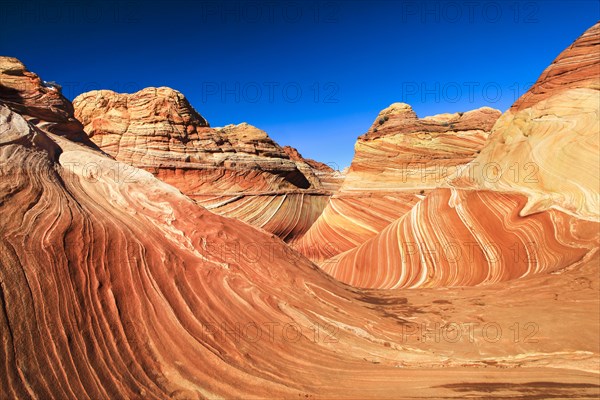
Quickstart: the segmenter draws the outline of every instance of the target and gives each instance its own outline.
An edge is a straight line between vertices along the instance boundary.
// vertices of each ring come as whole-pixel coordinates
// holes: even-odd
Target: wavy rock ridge
[[[516,191],[527,195],[529,201],[522,213],[527,214],[554,208],[578,217],[600,222],[600,190],[598,180],[599,161],[600,122],[598,106],[600,99],[600,24],[596,24],[588,30],[568,48],[562,52],[544,72],[530,90],[521,97],[502,117],[496,125],[489,144],[477,159],[478,165],[473,167],[472,180],[479,187],[502,191]]]
[[[59,93],[27,97],[26,93],[45,93],[43,88],[27,87],[20,93],[0,87],[0,113],[0,398],[57,399],[353,398],[595,398],[599,397],[600,322],[598,228],[589,199],[595,184],[584,175],[581,189],[572,197],[550,196],[543,210],[523,212],[553,176],[552,169],[539,169],[543,181],[534,188],[498,181],[496,186],[482,189],[479,177],[453,176],[447,187],[431,189],[412,209],[362,245],[337,256],[336,275],[377,287],[414,286],[414,290],[357,289],[336,281],[277,238],[240,221],[215,215],[152,174],[114,159],[86,141],[83,131],[63,127],[74,115],[51,105],[68,103]],[[530,132],[520,144],[547,150],[547,141],[577,140],[592,132],[562,129],[563,120],[594,128],[589,112],[578,117],[563,100],[566,93],[587,104],[588,87],[558,91],[525,110],[544,105],[558,123],[535,128],[539,118],[499,119],[479,157],[487,157],[506,144],[500,132]],[[460,268],[449,267],[457,253],[433,245],[451,241],[475,262]],[[596,148],[569,146],[551,153],[561,163],[565,152],[578,151],[586,163]],[[18,60],[0,57],[0,65],[21,65],[19,75],[32,77]],[[394,248],[411,241],[417,247],[406,247],[406,258],[397,258]],[[371,269],[359,269],[365,258],[369,256]],[[554,138],[548,130],[559,127],[561,136]],[[499,247],[483,245],[490,236]],[[48,112],[47,121],[33,115]],[[44,85],[36,75],[30,82]],[[540,244],[515,248],[513,244]],[[433,257],[447,258],[430,264]]]
[[[587,254],[596,250],[599,242],[598,225],[554,211],[522,217],[518,214],[527,201],[524,196],[472,190],[446,189],[436,189],[413,207],[410,212],[392,223],[371,239],[356,248],[324,262],[321,267],[337,279],[359,287],[383,288],[468,286],[512,280],[535,274],[555,272],[580,261]]]
[[[324,211],[304,237],[294,243],[294,247],[314,261],[323,262],[340,253],[356,247],[374,236],[389,224],[409,211],[426,193],[445,183],[446,179],[473,159],[482,148],[494,123],[500,115],[499,111],[486,107],[464,113],[444,114],[419,119],[410,106],[403,103],[395,103],[381,112],[367,133],[359,138],[355,146],[355,155],[348,173],[340,189],[330,200]]]
[[[46,123],[33,124],[2,102],[0,112],[0,211],[11,218],[0,218],[0,366],[0,394],[12,398],[77,399],[145,398],[156,399],[343,397],[347,398],[450,397],[488,394],[497,391],[505,396],[531,395],[560,397],[597,396],[598,328],[594,325],[575,336],[563,328],[582,321],[582,303],[597,302],[597,257],[561,276],[542,276],[482,290],[471,288],[405,292],[360,291],[336,282],[277,239],[240,222],[212,214],[173,187],[162,182],[146,171],[136,169],[125,179],[114,171],[131,171],[131,167],[85,145],[79,144],[45,130]],[[540,334],[535,340],[516,340],[509,335],[488,337],[488,324],[507,329],[517,321],[530,321],[533,315]],[[471,333],[456,341],[455,332],[441,329],[449,320],[467,324]],[[567,299],[555,302],[568,286],[573,290]],[[86,168],[86,162],[95,162],[96,169]]]
[[[559,57],[542,75],[532,89],[496,122],[489,139],[478,156],[462,171],[458,171],[448,178],[447,188],[435,189],[403,216],[361,245],[327,261],[322,267],[336,278],[355,286],[378,288],[433,286],[474,285],[518,278],[532,274],[556,271],[578,262],[599,248],[598,214],[600,155],[600,117],[598,112],[600,67],[600,31],[598,24],[591,28]],[[526,260],[518,261],[508,254],[520,250],[527,252]],[[439,253],[452,248],[452,255],[440,258]],[[528,243],[537,245],[537,251],[528,250]],[[558,82],[572,82],[564,87]]]
[[[286,151],[268,137],[264,131],[245,123],[212,129],[206,120],[197,113],[181,93],[169,88],[145,88],[135,94],[121,94],[104,90],[85,93],[74,99],[75,113],[92,141],[116,159],[151,172],[160,179],[176,187],[214,212],[246,221],[288,239],[304,233],[323,209],[329,192],[325,190],[315,169],[304,158],[291,159]],[[326,176],[335,172],[321,169],[318,175]]]

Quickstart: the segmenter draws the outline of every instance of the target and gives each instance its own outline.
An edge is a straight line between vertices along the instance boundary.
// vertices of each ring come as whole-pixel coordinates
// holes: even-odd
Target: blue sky
[[[63,84],[63,93],[71,99],[85,91],[102,88],[129,93],[148,86],[170,86],[182,92],[213,127],[246,121],[268,132],[280,145],[293,145],[304,155],[343,168],[351,163],[355,138],[366,131],[379,111],[395,101],[409,102],[420,116],[492,106],[504,111],[524,92],[550,62],[600,17],[599,1],[369,1],[248,1],[166,2],[138,1],[79,4],[75,1],[41,2],[0,0],[0,54],[17,57],[44,79]]]

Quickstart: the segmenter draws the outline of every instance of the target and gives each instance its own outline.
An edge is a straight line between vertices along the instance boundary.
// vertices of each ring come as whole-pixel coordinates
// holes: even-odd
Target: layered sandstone
[[[303,172],[307,171],[308,174],[314,173],[318,178],[323,189],[332,192],[338,191],[345,178],[345,173],[334,168],[339,168],[333,164],[333,166],[311,159],[304,158],[298,151],[298,150],[290,146],[284,146],[283,149],[290,159],[295,161],[301,170]]]
[[[600,62],[600,55],[597,50],[599,45],[600,32],[600,25],[596,24],[585,32],[570,46],[566,49],[546,68],[533,86],[511,106],[511,112],[515,113],[534,106],[541,101],[565,91],[580,88],[596,90],[600,89],[598,66]]]
[[[559,55],[543,73],[529,91],[522,96],[501,118],[496,125],[489,144],[477,159],[468,176],[478,187],[501,191],[517,191],[526,195],[529,199],[521,214],[529,214],[554,208],[578,217],[600,222],[600,189],[598,180],[600,129],[599,107],[600,101],[600,24],[596,24]]]
[[[150,171],[176,184],[175,171],[201,171],[200,179],[185,179],[176,186],[183,185],[182,190],[190,195],[202,194],[212,189],[222,191],[225,185],[231,192],[307,188],[311,186],[308,180],[280,147],[269,138],[265,132],[247,124],[234,125],[213,129],[203,117],[197,113],[181,93],[169,88],[145,88],[134,94],[121,94],[105,90],[88,92],[77,97],[73,102],[77,119],[81,121],[87,134],[102,149],[117,159]],[[252,179],[244,180],[244,175],[252,173]]]
[[[104,90],[85,93],[74,99],[75,115],[83,124],[86,132],[94,143],[118,160],[149,171],[163,181],[176,187],[214,212],[239,219],[268,230],[287,240],[304,234],[324,208],[329,192],[322,186],[320,177],[332,175],[333,171],[323,170],[322,166],[299,157],[293,159],[263,131],[246,123],[218,128],[211,128],[206,120],[193,108],[182,94],[170,88],[145,88],[135,94],[121,94]]]
[[[10,57],[0,57],[0,97],[3,103],[18,111],[22,116],[34,124],[43,123],[49,131],[76,141],[89,143],[87,137],[82,131],[81,123],[73,115],[73,105],[62,95],[60,86],[42,80],[38,75],[29,71],[18,59]]]
[[[0,393],[9,398],[104,399],[127,398],[162,399],[243,398],[385,398],[518,397],[598,397],[598,259],[597,252],[555,275],[533,274],[524,279],[482,287],[445,288],[404,291],[361,290],[338,283],[278,239],[244,223],[212,214],[175,188],[148,173],[46,129],[53,125],[31,120],[0,98],[0,295]],[[566,262],[578,245],[563,238],[586,233],[586,221],[569,232],[565,223],[553,225],[559,236],[547,238],[553,252],[561,247],[567,254],[558,263]],[[558,210],[546,215],[530,216],[531,225],[546,228],[553,218],[567,222]],[[475,200],[488,204],[480,193],[475,193]],[[457,337],[456,326],[468,329]],[[521,201],[504,195],[506,203]],[[41,99],[35,107],[47,108]]]
[[[518,279],[536,274],[552,273],[573,265],[597,250],[599,241],[598,224],[578,219],[554,210],[523,217],[518,214],[526,203],[526,197],[514,194],[444,188],[434,190],[402,217],[392,223],[375,236],[358,247],[322,263],[322,268],[337,279],[357,287],[383,288],[471,286]]]
[[[420,119],[408,104],[396,103],[380,112],[368,132],[359,138],[355,146],[355,154],[350,168],[340,189],[335,194],[319,218],[303,238],[294,244],[295,248],[315,261],[322,262],[339,253],[352,249],[370,239],[395,220],[405,214],[415,204],[433,189],[446,183],[447,177],[463,169],[466,164],[475,158],[487,139],[491,128],[500,115],[500,111],[485,107],[464,113],[442,114]]]
[[[476,285],[514,279],[540,273],[558,272],[585,259],[598,250],[599,243],[598,232],[600,149],[600,117],[598,111],[600,92],[597,82],[600,77],[600,30],[596,24],[564,52],[542,75],[533,88],[496,122],[489,139],[479,155],[461,171],[457,171],[449,177],[448,188],[435,189],[405,215],[361,245],[327,261],[322,267],[338,279],[356,286],[378,288],[393,288],[431,286]],[[522,259],[515,254],[526,255]]]

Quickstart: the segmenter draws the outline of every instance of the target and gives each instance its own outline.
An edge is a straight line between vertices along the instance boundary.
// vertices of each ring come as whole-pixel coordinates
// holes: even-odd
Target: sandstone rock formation
[[[518,214],[527,201],[524,196],[475,190],[436,189],[413,207],[411,211],[385,228],[378,234],[360,246],[323,263],[323,269],[337,279],[359,287],[384,288],[469,286],[517,279],[531,275],[558,271],[579,262],[588,254],[597,250],[599,241],[598,224],[578,219],[554,210],[522,217]]]
[[[600,86],[598,67],[600,56],[597,51],[599,36],[600,25],[595,24],[578,38],[573,44],[563,51],[541,75],[531,89],[515,102],[510,110],[513,114],[534,106],[544,100],[566,90],[581,88],[599,90]]]
[[[0,398],[49,399],[362,398],[595,398],[599,397],[600,324],[598,224],[587,198],[598,194],[585,175],[575,182],[582,186],[570,196],[551,195],[541,207],[537,202],[544,187],[559,191],[552,159],[540,171],[537,185],[522,185],[502,179],[483,184],[481,178],[456,173],[445,187],[432,189],[408,212],[360,246],[335,257],[331,273],[356,284],[378,287],[416,287],[412,290],[361,289],[338,282],[275,236],[236,220],[216,215],[151,173],[112,158],[85,139],[84,132],[63,126],[74,118],[67,108],[53,106],[69,103],[59,94],[32,96],[27,104],[15,100],[44,89],[27,87],[20,94],[0,87],[0,108]],[[575,113],[580,104],[585,109],[599,88],[558,89],[526,109],[519,118],[500,118],[481,154],[468,165],[481,172],[474,161],[499,157],[497,146],[516,157],[508,137],[530,147],[534,156],[555,140],[564,148],[553,148],[554,162],[561,164],[570,152],[597,152],[599,147],[567,146],[567,137],[585,141],[594,122],[589,112]],[[471,264],[456,258],[455,248],[472,257]],[[539,110],[546,110],[557,120],[550,124]],[[452,241],[457,247],[436,248],[432,245]],[[15,64],[19,61],[0,57],[0,65]],[[369,270],[355,267],[369,257]],[[432,258],[453,256],[454,264]],[[282,176],[265,178],[288,185]],[[542,120],[544,129],[527,128]],[[403,251],[402,241],[416,243]],[[570,106],[558,100],[577,99]],[[564,123],[585,130],[564,129]],[[589,53],[597,53],[597,45],[588,47]],[[563,136],[550,136],[552,128]]]
[[[232,192],[309,188],[311,184],[281,148],[268,137],[266,133],[248,124],[232,125],[217,129],[210,128],[208,122],[196,112],[182,94],[170,88],[145,88],[131,95],[104,90],[87,92],[74,99],[75,116],[83,123],[85,131],[96,144],[118,160],[149,170],[165,181],[174,184],[191,196],[202,195],[213,188],[219,191],[227,189]],[[193,180],[186,171],[200,171],[199,179]],[[251,172],[253,179],[242,179]]]
[[[214,398],[379,398],[520,397],[598,397],[598,315],[589,312],[598,309],[598,253],[556,275],[541,274],[492,286],[401,291],[361,290],[338,283],[278,239],[239,221],[214,215],[176,189],[147,172],[115,160],[101,152],[46,129],[56,126],[21,114],[23,107],[0,99],[0,366],[0,393],[7,398],[63,399],[95,398],[193,399]],[[548,239],[552,249],[566,249],[568,259],[577,246],[560,238],[582,233],[591,222],[584,222],[572,231],[559,224],[552,225],[564,235]],[[571,218],[557,211],[530,217],[544,228],[551,222]],[[31,107],[53,111],[41,96]],[[500,193],[508,204],[521,201]],[[472,192],[476,200],[485,201],[480,192]]]
[[[320,184],[323,189],[333,192],[337,191],[340,187],[344,180],[346,175],[344,171],[340,171],[327,164],[311,159],[304,158],[298,151],[298,150],[290,146],[284,146],[283,149],[290,159],[295,161],[303,173],[309,174],[315,174],[319,179]]]
[[[359,138],[355,146],[355,156],[342,186],[330,200],[328,205],[312,227],[301,239],[294,243],[294,247],[314,261],[323,262],[340,253],[356,247],[377,234],[388,225],[406,213],[427,193],[445,183],[447,177],[460,170],[477,155],[483,146],[493,125],[500,115],[499,111],[486,107],[464,113],[444,114],[419,119],[410,106],[403,103],[395,103],[381,112],[367,133]]]
[[[105,90],[84,93],[74,100],[75,114],[94,143],[118,160],[151,172],[161,180],[172,185],[214,212],[246,221],[288,240],[303,234],[320,214],[326,203],[331,185],[327,178],[334,173],[315,162],[298,157],[293,159],[263,131],[246,123],[218,128],[211,128],[206,120],[196,112],[182,94],[170,88],[145,88],[135,94],[120,94]],[[321,183],[321,178],[328,182],[326,189]]]
[[[47,130],[75,141],[89,143],[87,137],[82,131],[81,123],[73,117],[73,106],[60,92],[60,87],[41,80],[39,76],[29,71],[18,59],[10,57],[0,57],[0,96],[4,104],[9,105],[34,124],[43,122]]]
[[[600,89],[600,24],[596,24],[557,57],[528,92],[523,95],[501,118],[496,125],[489,144],[477,159],[469,176],[479,187],[502,191],[515,191],[527,194],[528,202],[521,214],[528,214],[554,208],[578,217],[600,222],[600,201],[598,175],[600,168],[599,151],[600,119],[599,115]]]
[[[355,286],[378,288],[467,285],[495,282],[560,270],[584,260],[599,249],[598,233],[600,149],[600,116],[598,110],[600,98],[600,29],[597,23],[561,55],[543,74],[531,90],[497,121],[481,153],[462,171],[457,171],[449,178],[448,188],[436,189],[403,216],[361,245],[329,260],[322,267],[338,279]],[[522,261],[515,253],[527,255]]]

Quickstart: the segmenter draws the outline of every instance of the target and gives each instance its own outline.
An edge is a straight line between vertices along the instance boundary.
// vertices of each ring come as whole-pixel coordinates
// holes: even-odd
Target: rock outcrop
[[[514,191],[526,194],[529,200],[521,214],[529,214],[554,208],[578,217],[600,222],[600,190],[598,181],[600,128],[600,24],[596,24],[559,55],[555,61],[544,71],[536,83],[499,119],[489,143],[476,160],[477,164],[471,168],[471,174],[465,176],[479,187],[497,191]]]
[[[447,269],[445,263],[425,272],[425,280],[411,280],[412,286],[471,285],[489,276],[490,285],[399,290],[366,290],[341,284],[277,238],[247,224],[211,213],[179,190],[157,179],[153,174],[112,158],[83,140],[85,133],[68,127],[74,116],[51,102],[67,103],[60,95],[31,97],[30,103],[13,101],[35,91],[26,89],[0,97],[0,395],[7,398],[66,399],[342,398],[434,398],[473,397],[596,398],[600,393],[598,382],[599,349],[598,246],[589,240],[598,224],[588,219],[587,195],[573,198],[569,214],[553,207],[530,215],[520,215],[531,193],[479,189],[475,180],[453,179],[451,188],[434,189],[391,229],[383,231],[391,239],[372,246],[370,265],[389,276],[394,272],[380,269],[388,254],[392,255],[397,232],[430,243],[438,233],[462,245],[482,231],[506,243],[541,239],[540,267],[522,261],[507,269],[495,263],[474,244],[477,260],[467,269]],[[266,176],[265,182],[295,185],[288,178]],[[403,265],[400,259],[389,257],[396,267]]]
[[[39,76],[29,71],[18,59],[10,57],[0,57],[0,97],[3,103],[18,111],[21,115],[33,124],[44,123],[47,130],[75,141],[90,143],[87,137],[83,132],[81,124],[73,115],[73,105],[61,94],[61,86],[41,80]]]
[[[512,114],[533,107],[537,104],[564,91],[580,88],[596,90],[600,89],[598,66],[600,62],[600,55],[598,51],[600,32],[600,25],[596,24],[582,34],[573,44],[563,51],[541,75],[533,86],[513,104],[510,110]]]
[[[202,195],[213,189],[220,192],[227,188],[232,192],[280,190],[285,189],[307,189],[312,185],[285,152],[262,131],[248,124],[232,125],[216,129],[210,128],[208,122],[196,112],[182,94],[170,88],[145,88],[131,95],[104,90],[87,92],[74,99],[75,115],[83,124],[84,129],[94,143],[118,160],[148,170],[191,196]],[[178,171],[199,171],[199,179],[193,180],[191,175],[177,176]],[[252,174],[252,179],[244,179],[247,174]]]
[[[211,129],[208,123],[189,103],[181,93],[169,88],[145,88],[135,94],[120,94],[105,90],[84,93],[74,100],[75,113],[92,141],[117,160],[151,172],[161,180],[174,186],[216,213],[240,219],[267,230],[287,240],[300,236],[311,226],[325,206],[329,193],[321,183],[320,177],[332,175],[333,171],[323,171],[321,166],[312,161],[318,171],[302,158],[291,159],[286,150],[270,139],[264,131],[246,123]]]
[[[391,288],[427,286],[477,285],[562,270],[585,259],[598,250],[599,217],[600,121],[598,106],[600,99],[600,29],[597,23],[561,55],[542,75],[533,88],[496,122],[489,139],[479,155],[461,171],[456,171],[449,179],[448,188],[439,188],[429,193],[406,214],[361,245],[329,260],[322,267],[334,277],[352,285],[376,288]],[[521,260],[516,254],[527,255]]]
[[[339,189],[345,178],[345,173],[336,169],[329,165],[312,159],[305,159],[298,151],[298,150],[290,146],[284,146],[283,149],[290,159],[295,161],[302,172],[310,175],[315,174],[318,178],[322,188],[333,193]]]
[[[361,287],[394,289],[399,288],[469,286],[512,280],[536,274],[556,272],[579,262],[587,255],[596,251],[599,243],[598,224],[578,219],[554,210],[523,217],[518,214],[526,202],[526,197],[513,194],[473,190],[445,189],[434,190],[402,217],[392,223],[375,236],[358,247],[323,262],[321,267],[337,279],[355,286]]]
[[[500,115],[500,111],[485,107],[464,113],[444,114],[419,119],[410,106],[403,103],[395,103],[381,112],[367,133],[358,138],[351,167],[341,187],[330,200],[328,205],[312,227],[301,239],[294,243],[294,247],[314,261],[323,262],[340,253],[356,247],[379,233],[388,225],[409,211],[411,207],[433,189],[446,183],[447,178],[475,158],[487,139],[492,127]]]

